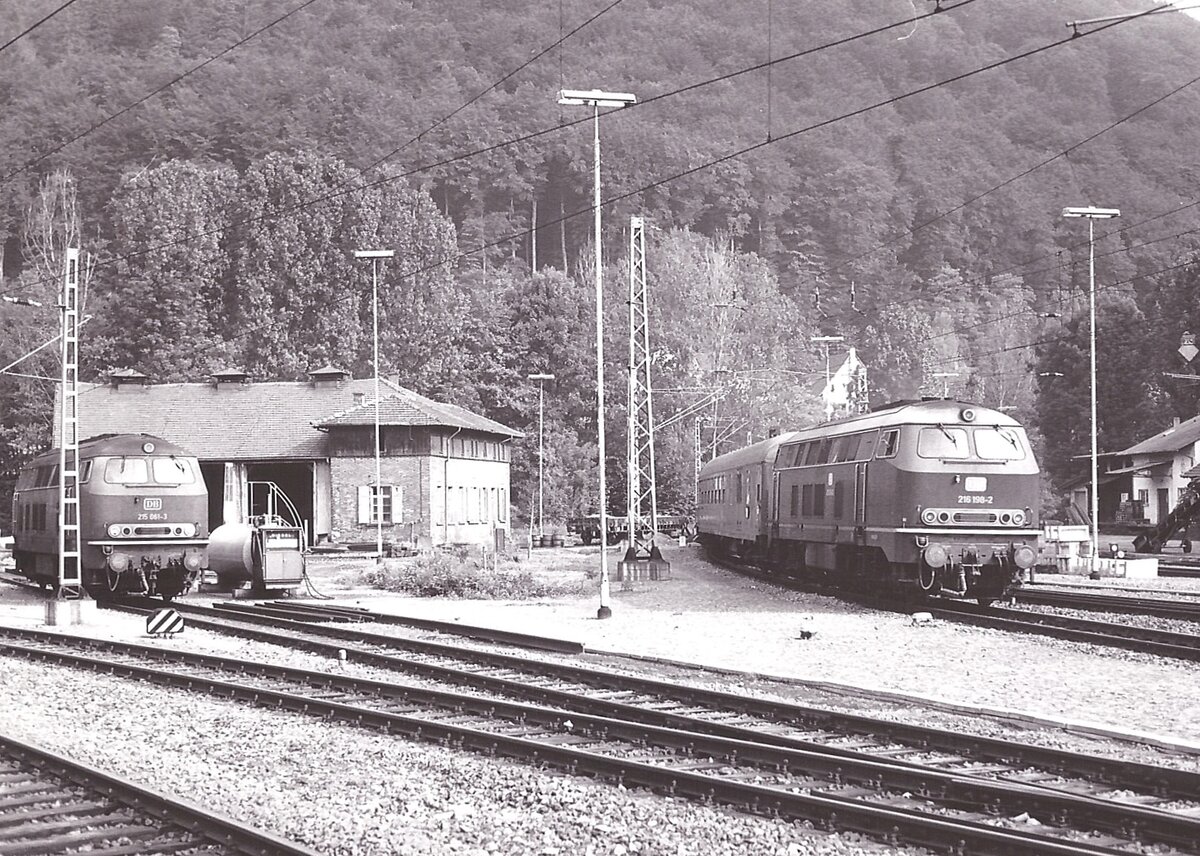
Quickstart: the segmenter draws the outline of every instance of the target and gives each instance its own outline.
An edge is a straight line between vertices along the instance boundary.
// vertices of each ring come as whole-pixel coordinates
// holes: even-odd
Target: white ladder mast
[[[63,288],[60,304],[61,316],[61,395],[59,465],[58,592],[59,598],[79,598],[83,594],[80,554],[78,395],[78,359],[79,310],[78,303],[79,266],[79,248],[66,248]]]

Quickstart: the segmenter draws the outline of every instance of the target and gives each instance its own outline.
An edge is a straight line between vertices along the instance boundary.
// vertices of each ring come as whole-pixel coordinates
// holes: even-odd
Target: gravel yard
[[[367,592],[346,585],[345,570],[335,565],[312,568],[319,588],[378,610],[578,640],[594,651],[607,650],[690,662],[759,674],[846,684],[926,697],[957,704],[1007,710],[1200,743],[1200,664],[1162,660],[1140,653],[950,623],[916,626],[906,615],[882,612],[827,597],[788,590],[710,566],[696,547],[666,548],[663,555],[672,563],[670,580],[636,583],[631,592],[612,582],[612,619],[596,620],[597,597],[518,602],[408,598]],[[577,566],[581,554],[598,563],[595,547],[563,550]],[[612,551],[609,564],[615,578],[617,552]],[[1200,580],[1172,580],[1189,583],[1196,592]]]
[[[4,731],[188,798],[335,854],[723,854],[727,853],[814,854],[895,852],[851,836],[827,835],[794,824],[743,815],[394,738],[357,729],[92,675],[3,660],[0,670],[0,722]],[[858,697],[851,686],[924,696],[953,704],[1006,709],[1200,743],[1200,665],[1157,661],[1145,655],[958,625],[914,626],[909,618],[779,588],[709,566],[694,548],[670,548],[671,580],[636,583],[631,592],[613,582],[611,620],[598,621],[595,597],[515,602],[407,598],[354,587],[349,560],[312,562],[314,584],[341,602],[401,613],[581,640],[594,649],[698,663],[752,675],[726,674],[633,659],[586,655],[581,662],[828,707],[1009,737],[1022,730],[1002,718],[956,713],[926,705]],[[307,668],[340,668],[324,658],[192,629],[156,644],[195,651],[230,653]],[[1125,742],[1093,739],[1050,727],[1027,732],[1030,741],[1195,769],[1200,753],[1170,754]],[[524,566],[544,575],[575,575],[598,563],[595,548],[539,551]],[[41,624],[36,596],[0,588],[0,621],[28,626]],[[143,641],[141,619],[104,613],[81,633]],[[820,690],[770,676],[852,685],[840,691]],[[400,679],[347,663],[346,672]],[[145,721],[128,714],[138,708],[155,711]]]
[[[829,835],[798,824],[743,815],[506,762],[376,734],[371,731],[91,674],[5,659],[0,675],[0,720],[6,733],[35,741],[54,750],[308,844],[324,853],[363,856],[526,854],[681,854],[879,854],[896,851],[849,835]],[[210,647],[234,650],[243,646],[225,642]],[[104,635],[122,635],[120,624]]]

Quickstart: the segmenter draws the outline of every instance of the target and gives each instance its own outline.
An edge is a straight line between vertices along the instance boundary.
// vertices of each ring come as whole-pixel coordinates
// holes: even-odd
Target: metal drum
[[[209,570],[215,572],[222,584],[227,585],[244,583],[253,581],[255,567],[252,548],[255,528],[245,523],[227,523],[218,527],[210,534],[208,555]]]

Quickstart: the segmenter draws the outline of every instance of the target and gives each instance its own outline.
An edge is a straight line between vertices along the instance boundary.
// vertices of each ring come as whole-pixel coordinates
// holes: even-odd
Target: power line
[[[2,45],[0,45],[0,53],[8,48],[69,7],[74,4],[78,0],[68,0],[36,22],[28,27],[23,31],[10,39]]]
[[[50,157],[130,111],[200,70],[311,5],[318,0],[306,0],[277,18],[184,72],[118,111],[97,122],[54,148],[44,152],[15,170],[0,178],[0,185],[4,184]]]
[[[544,48],[523,64],[512,70],[485,88],[481,90],[457,108],[401,145],[393,149],[362,169],[364,173],[377,167],[442,125],[487,94],[503,84],[510,79],[556,48],[561,46],[564,42],[620,4],[624,0],[614,0],[563,36],[562,32],[560,3],[560,38]],[[560,88],[561,86],[561,51],[560,53]]]
[[[236,225],[246,225],[288,215],[353,192],[360,192],[525,142],[592,120],[586,116],[416,167],[404,172],[356,185],[344,185],[291,206],[239,221]],[[941,6],[934,10],[770,60],[771,65],[787,62],[875,35],[969,5],[977,0],[963,0],[952,6]],[[767,63],[761,62],[754,65],[681,87],[646,99],[623,109],[633,109],[765,68]],[[187,235],[98,263],[95,267],[104,267],[224,231],[227,227],[220,227]],[[644,191],[740,156],[766,144],[762,143],[647,186]],[[775,142],[908,97],[903,95],[876,105],[776,138],[769,142]],[[484,245],[459,256],[465,257],[529,235],[534,230],[530,229]],[[591,206],[540,225],[540,229],[592,211]],[[48,279],[25,284],[22,288],[53,281]],[[601,203],[602,207],[634,194],[627,195]],[[936,88],[937,83],[907,95]],[[952,82],[972,73],[945,81]]]
[[[1009,185],[1062,158],[1068,157],[1071,153],[1178,93],[1200,81],[1199,75],[1167,93],[1120,118],[1098,131],[1016,175],[1001,182],[951,208],[939,213],[904,231],[895,233],[879,244],[831,268],[831,272],[835,272],[891,245],[897,241],[927,227]]]

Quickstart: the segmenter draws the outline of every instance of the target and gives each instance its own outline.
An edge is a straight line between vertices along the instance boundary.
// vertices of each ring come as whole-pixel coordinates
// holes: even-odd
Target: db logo
[[[143,501],[143,509],[147,511],[156,510],[161,510],[162,506],[162,498],[145,498]]]

